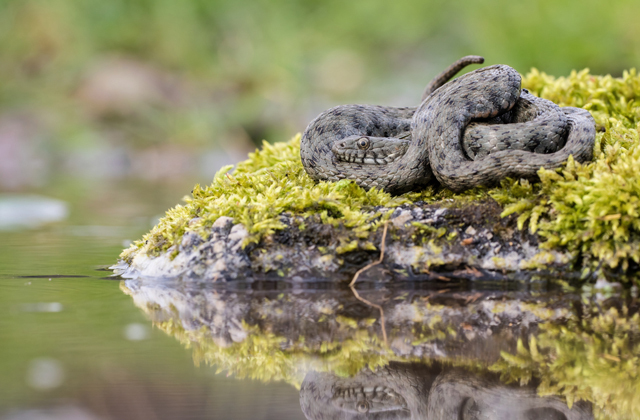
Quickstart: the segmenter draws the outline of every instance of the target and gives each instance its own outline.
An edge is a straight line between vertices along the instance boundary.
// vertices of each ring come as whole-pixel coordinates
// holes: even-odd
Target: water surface
[[[160,189],[149,185],[115,184],[72,195],[53,195],[68,205],[68,215],[62,220],[29,228],[21,226],[0,233],[0,419],[320,419],[550,419],[633,418],[638,412],[638,304],[636,298],[609,290],[592,296],[581,291],[568,293],[545,282],[502,284],[359,284],[360,300],[349,288],[323,284],[201,284],[186,280],[168,281],[114,278],[108,269],[128,240],[141,237],[164,210],[178,201],[188,186]]]
[[[234,378],[215,374],[216,367],[195,366],[189,349],[153,326],[145,315],[120,288],[120,280],[112,277],[107,267],[114,263],[127,241],[141,237],[164,211],[175,204],[194,183],[191,179],[171,188],[147,184],[133,185],[129,183],[101,184],[94,190],[65,188],[69,193],[53,195],[69,204],[69,217],[63,221],[34,228],[0,231],[0,419],[250,419],[305,419],[300,410],[298,391],[290,385],[283,383],[265,384],[259,381],[240,381]]]

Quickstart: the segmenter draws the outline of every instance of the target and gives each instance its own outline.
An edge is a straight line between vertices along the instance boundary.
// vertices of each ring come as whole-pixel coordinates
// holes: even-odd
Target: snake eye
[[[367,401],[359,401],[356,406],[357,411],[361,413],[367,413],[369,410],[369,405]]]
[[[370,140],[366,137],[361,137],[357,142],[358,147],[363,150],[368,148],[370,144]]]

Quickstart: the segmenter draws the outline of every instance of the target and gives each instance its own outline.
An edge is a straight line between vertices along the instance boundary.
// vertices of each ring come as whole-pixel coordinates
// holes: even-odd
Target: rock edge
[[[540,249],[537,235],[516,228],[516,216],[500,217],[501,208],[492,198],[461,205],[457,203],[444,203],[430,204],[419,202],[390,209],[382,207],[370,209],[378,214],[381,223],[385,214],[391,213],[388,219],[388,233],[383,263],[363,274],[362,280],[436,280],[447,281],[451,279],[484,280],[522,279],[562,272],[570,272],[571,254]],[[185,233],[180,243],[154,256],[138,251],[129,262],[121,261],[113,268],[115,273],[126,278],[179,278],[191,280],[235,281],[285,280],[294,282],[317,281],[348,281],[357,270],[379,259],[382,234],[382,222],[377,230],[354,236],[352,228],[323,224],[319,215],[305,217],[284,213],[279,219],[286,227],[268,236],[259,243],[243,246],[249,234],[243,224],[235,224],[231,217],[221,217],[208,229],[206,239],[193,232]]]

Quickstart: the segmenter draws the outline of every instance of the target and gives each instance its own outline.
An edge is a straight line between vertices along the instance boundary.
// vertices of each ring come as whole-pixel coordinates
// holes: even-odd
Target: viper
[[[349,178],[364,188],[378,188],[395,194],[421,189],[435,178],[444,186],[457,192],[473,187],[494,185],[507,177],[535,179],[540,168],[554,169],[562,166],[571,155],[579,163],[591,160],[595,141],[595,122],[589,111],[572,107],[559,107],[550,101],[536,97],[521,87],[521,78],[517,71],[507,65],[496,65],[478,69],[449,81],[457,72],[471,63],[482,63],[484,59],[478,56],[467,56],[455,62],[430,82],[425,90],[421,104],[417,107],[391,107],[368,105],[341,105],[323,112],[311,122],[303,133],[300,152],[302,164],[310,177],[318,181],[336,181]]]

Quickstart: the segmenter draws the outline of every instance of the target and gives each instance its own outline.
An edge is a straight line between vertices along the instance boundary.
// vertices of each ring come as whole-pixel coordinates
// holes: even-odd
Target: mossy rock
[[[185,203],[170,210],[150,232],[122,253],[116,272],[125,276],[177,277],[216,280],[246,280],[283,279],[291,281],[322,280],[348,280],[360,267],[379,259],[383,227],[387,223],[389,230],[382,269],[370,273],[377,279],[401,280],[440,279],[528,278],[544,275],[576,276],[588,280],[607,275],[626,281],[637,272],[640,261],[640,101],[640,79],[635,70],[625,71],[621,78],[591,75],[587,70],[572,73],[569,77],[555,78],[534,70],[523,78],[523,87],[562,106],[574,106],[588,109],[602,129],[597,135],[593,162],[582,165],[570,160],[561,171],[539,170],[540,182],[507,179],[497,188],[479,188],[457,195],[436,185],[422,191],[393,196],[375,189],[366,191],[349,181],[315,183],[306,175],[299,158],[299,136],[286,143],[266,144],[233,170],[231,166],[220,169],[209,187],[196,186]]]

